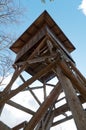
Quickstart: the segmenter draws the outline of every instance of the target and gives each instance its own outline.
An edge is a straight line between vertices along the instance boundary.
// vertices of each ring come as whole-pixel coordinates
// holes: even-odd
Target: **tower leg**
[[[59,79],[65,93],[68,103],[69,106],[73,116],[78,130],[86,130],[86,115],[85,111],[84,111],[82,106],[79,100],[79,99],[76,94],[75,89],[74,89],[72,84],[70,80],[61,72],[59,72]]]

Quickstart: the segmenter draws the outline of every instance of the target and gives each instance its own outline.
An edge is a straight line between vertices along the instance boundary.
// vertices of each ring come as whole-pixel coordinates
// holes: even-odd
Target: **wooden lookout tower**
[[[49,130],[53,127],[73,118],[75,122],[76,126],[78,130],[86,130],[86,114],[85,109],[82,104],[86,102],[86,80],[84,77],[76,67],[74,60],[72,58],[70,53],[74,51],[76,49],[58,26],[48,13],[45,10],[32,24],[20,37],[10,48],[13,52],[15,52],[17,56],[16,57],[15,63],[13,65],[15,71],[13,75],[11,80],[5,89],[0,94],[0,110],[2,111],[5,103],[6,103],[31,115],[31,118],[27,121],[22,122],[16,126],[13,127],[12,130],[18,130],[22,128],[24,129],[22,130]],[[21,92],[26,92],[24,91],[29,91],[39,106],[35,111],[32,109],[24,107],[24,106],[10,100],[11,98]],[[12,86],[15,81],[16,81],[19,76],[23,82],[19,87],[15,88],[17,89],[12,90]],[[43,95],[43,101],[40,101],[40,96],[36,93],[39,89],[42,91]],[[35,87],[30,86],[36,81],[41,83],[43,85],[39,86],[36,82]],[[25,76],[25,75],[22,74],[23,71],[27,73],[27,74],[32,76],[28,78],[27,80]],[[49,87],[51,91],[47,94],[47,89],[49,89]],[[63,115],[61,119],[57,118],[61,115]],[[30,97],[24,97],[28,99]],[[70,114],[67,113],[70,112]],[[65,104],[64,102],[65,99]]]

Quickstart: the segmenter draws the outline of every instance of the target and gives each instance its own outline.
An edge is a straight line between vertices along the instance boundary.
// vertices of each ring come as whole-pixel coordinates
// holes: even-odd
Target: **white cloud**
[[[78,8],[80,10],[82,10],[83,14],[86,15],[86,0],[82,0],[82,1]]]

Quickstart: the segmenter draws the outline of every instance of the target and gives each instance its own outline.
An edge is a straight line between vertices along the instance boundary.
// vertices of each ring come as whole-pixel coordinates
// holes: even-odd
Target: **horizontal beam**
[[[73,118],[73,116],[71,115],[67,117],[55,122],[53,122],[52,127],[53,127],[64,122],[69,120]]]
[[[31,59],[26,62],[30,65],[31,64],[43,62],[47,60],[47,59],[51,59],[55,57],[57,55],[55,54],[50,54],[52,55],[38,57],[36,58]],[[25,61],[21,62],[16,63],[17,66],[20,66],[25,64]]]
[[[25,107],[20,105],[21,104],[16,103],[11,100],[9,100],[8,99],[7,104],[12,106],[16,108],[29,114],[34,115],[35,113],[35,112]]]
[[[63,105],[54,110],[54,117],[58,116],[62,114],[63,114],[69,110],[70,110],[67,103]]]
[[[64,122],[72,119],[74,117],[71,115],[69,116],[67,116],[67,117],[57,121],[53,122],[52,127],[53,127],[60,124]]]
[[[52,87],[55,87],[55,85],[47,83],[45,85]]]

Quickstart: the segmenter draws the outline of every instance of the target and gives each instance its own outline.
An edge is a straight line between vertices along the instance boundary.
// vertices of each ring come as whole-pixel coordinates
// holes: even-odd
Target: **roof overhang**
[[[63,32],[51,17],[48,13],[47,11],[44,11],[31,25],[17,40],[13,44],[10,48],[13,52],[18,53],[24,45],[28,43],[29,39],[30,41],[34,35],[45,25],[49,26],[49,27],[54,34],[56,35],[63,45],[67,50],[69,53],[70,53],[75,50],[75,47],[73,45]]]

